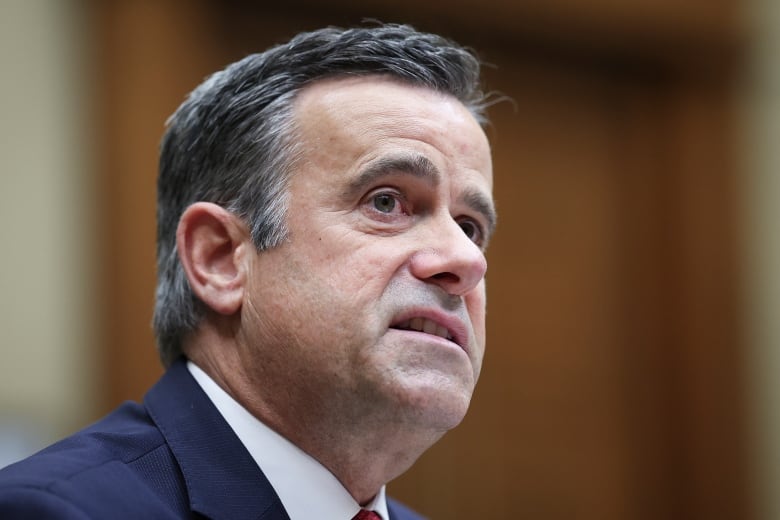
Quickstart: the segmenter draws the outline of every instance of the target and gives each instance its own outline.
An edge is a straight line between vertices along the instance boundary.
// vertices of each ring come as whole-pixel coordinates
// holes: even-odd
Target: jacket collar
[[[187,370],[184,358],[173,364],[145,397],[144,405],[164,437],[180,467],[187,487],[191,509],[213,519],[233,519],[250,518],[266,520],[290,520],[281,502],[268,481],[237,437]]]

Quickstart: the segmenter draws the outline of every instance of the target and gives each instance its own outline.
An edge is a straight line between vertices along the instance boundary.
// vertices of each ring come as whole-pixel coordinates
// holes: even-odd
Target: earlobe
[[[228,315],[233,314],[240,309],[242,300],[246,275],[243,254],[249,238],[246,226],[233,214],[214,203],[198,202],[188,207],[180,219],[177,231],[177,245],[179,257],[193,292],[205,305],[218,313]]]

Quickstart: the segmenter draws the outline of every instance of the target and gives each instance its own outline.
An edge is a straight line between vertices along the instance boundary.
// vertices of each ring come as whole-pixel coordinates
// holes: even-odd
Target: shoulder
[[[127,403],[102,420],[24,460],[0,470],[0,518],[38,517],[53,518],[93,518],[108,515],[130,518],[136,512],[139,502],[163,504],[170,501],[171,490],[184,487],[177,476],[176,464],[163,438],[140,405],[133,403]]]
[[[27,458],[0,471],[0,490],[12,484],[22,484],[49,487],[57,482],[83,478],[87,475],[98,475],[101,471],[115,463],[128,464],[164,444],[164,440],[141,406],[135,403],[126,403],[109,415],[92,425],[54,444]]]
[[[19,486],[6,489],[0,488],[0,515],[5,519],[38,518],[51,518],[80,520],[90,518],[85,512],[69,502],[53,493],[47,492],[46,490],[29,487]]]
[[[388,496],[387,501],[388,510],[390,514],[391,520],[426,520],[425,518],[403,504],[389,497]]]

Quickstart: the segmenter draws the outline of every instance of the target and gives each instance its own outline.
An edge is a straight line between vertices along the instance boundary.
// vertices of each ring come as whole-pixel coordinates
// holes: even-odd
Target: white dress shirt
[[[361,507],[332,473],[315,459],[267,426],[251,414],[222,389],[205,372],[189,360],[186,367],[238,437],[267,478],[279,497],[291,520],[310,520],[314,518],[325,520],[351,520]],[[365,508],[376,512],[385,520],[389,520],[384,485],[373,500]]]

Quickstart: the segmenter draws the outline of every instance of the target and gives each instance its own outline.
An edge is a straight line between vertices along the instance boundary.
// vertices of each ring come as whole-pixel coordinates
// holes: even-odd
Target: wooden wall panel
[[[97,136],[102,156],[98,157],[100,190],[103,194],[102,244],[104,252],[102,293],[103,305],[103,337],[106,348],[102,354],[106,368],[104,408],[108,409],[126,399],[139,399],[162,372],[156,351],[151,325],[155,280],[156,186],[158,146],[167,116],[182,102],[186,94],[209,73],[222,65],[212,57],[219,53],[208,33],[205,9],[197,2],[174,1],[154,2],[115,1],[94,3],[93,16],[98,32],[98,114],[100,127]]]

